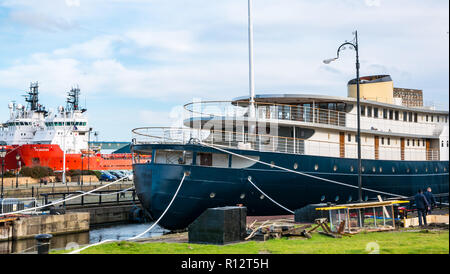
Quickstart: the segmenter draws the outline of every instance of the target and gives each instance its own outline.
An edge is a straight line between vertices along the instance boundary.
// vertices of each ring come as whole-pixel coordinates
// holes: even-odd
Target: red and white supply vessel
[[[132,153],[114,154],[102,154],[97,150],[89,149],[90,129],[86,113],[87,109],[80,108],[79,103],[80,88],[72,88],[68,94],[66,107],[59,106],[56,112],[46,110],[39,102],[38,83],[32,83],[26,96],[27,107],[13,102],[9,103],[10,116],[8,121],[0,125],[0,143],[7,151],[5,158],[5,170],[13,170],[25,166],[42,166],[49,167],[56,171],[62,171],[64,167],[64,157],[66,170],[123,170],[132,168]]]

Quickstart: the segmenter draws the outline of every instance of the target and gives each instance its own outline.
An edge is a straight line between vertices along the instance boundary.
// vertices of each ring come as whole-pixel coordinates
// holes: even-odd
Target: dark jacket
[[[421,193],[418,193],[414,196],[415,200],[416,208],[419,209],[425,210],[426,209],[429,207],[429,204],[425,196]]]
[[[436,201],[433,194],[431,193],[433,192],[428,192],[427,190],[425,193],[424,191],[424,196],[425,196],[427,201],[429,205],[435,205],[436,203]]]

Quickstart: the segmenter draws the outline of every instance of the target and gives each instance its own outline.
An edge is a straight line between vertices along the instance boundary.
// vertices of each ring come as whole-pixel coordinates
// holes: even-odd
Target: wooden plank
[[[387,218],[390,218],[390,216],[386,208],[384,207],[386,206],[383,206],[383,210],[385,215],[386,215]],[[377,195],[378,200],[381,202],[383,202],[383,201],[380,195]]]

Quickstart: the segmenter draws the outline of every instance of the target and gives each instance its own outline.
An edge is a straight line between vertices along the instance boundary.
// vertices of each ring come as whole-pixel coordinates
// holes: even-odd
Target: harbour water
[[[97,227],[92,229],[88,232],[55,236],[51,239],[51,249],[69,249],[88,244],[96,243],[107,239],[116,240],[125,240],[135,236],[143,232],[153,224],[150,222],[148,223],[143,223],[137,224],[133,223],[119,224]],[[0,242],[0,254],[32,253],[37,251],[35,250],[36,243],[35,239],[28,239],[16,241]],[[156,225],[151,231],[142,236],[144,238],[159,236],[170,231],[168,231]]]

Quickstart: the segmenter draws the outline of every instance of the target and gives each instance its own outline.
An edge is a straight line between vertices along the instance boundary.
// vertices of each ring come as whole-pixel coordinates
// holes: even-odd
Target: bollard
[[[50,234],[40,234],[35,236],[36,241],[36,245],[38,254],[48,254],[50,249],[50,241],[53,236]]]

